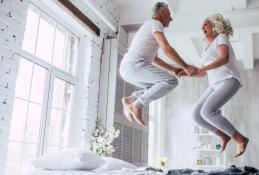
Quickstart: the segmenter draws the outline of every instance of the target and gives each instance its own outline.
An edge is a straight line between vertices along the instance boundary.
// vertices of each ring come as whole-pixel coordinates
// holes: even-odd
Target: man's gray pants
[[[178,82],[177,78],[172,75],[147,62],[146,59],[135,56],[130,56],[126,54],[123,59],[120,66],[120,74],[123,79],[129,83],[139,87],[143,88],[142,90],[133,92],[131,96],[138,106],[147,106],[150,102],[159,98],[163,96],[169,92],[177,86]]]

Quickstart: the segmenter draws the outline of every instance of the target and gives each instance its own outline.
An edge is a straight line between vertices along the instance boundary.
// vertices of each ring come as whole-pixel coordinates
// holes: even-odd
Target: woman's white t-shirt
[[[209,83],[210,85],[218,82],[224,80],[231,78],[236,78],[242,85],[240,74],[238,70],[237,65],[236,58],[232,47],[230,42],[228,38],[225,34],[218,34],[217,36],[208,47],[208,48],[203,50],[201,58],[202,58],[202,62],[203,66],[205,66],[212,63],[213,62],[218,59],[218,47],[223,44],[228,46],[229,50],[229,62],[217,68],[209,70],[207,72]]]

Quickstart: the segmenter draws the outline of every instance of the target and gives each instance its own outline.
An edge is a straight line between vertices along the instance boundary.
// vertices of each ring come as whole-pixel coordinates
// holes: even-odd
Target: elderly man
[[[186,64],[178,54],[170,45],[166,39],[163,32],[165,27],[168,27],[170,22],[172,20],[167,3],[159,2],[155,4],[153,11],[153,17],[145,22],[140,28],[133,39],[128,51],[125,55],[120,66],[120,74],[123,79],[133,85],[143,88],[143,90],[133,92],[131,96],[125,97],[122,100],[125,115],[131,123],[133,119],[142,126],[145,126],[142,116],[142,107],[147,106],[150,102],[163,96],[169,92],[177,86],[178,82],[177,78],[173,75],[177,75],[179,71],[184,70],[188,75],[192,75],[195,71],[196,68],[190,65]],[[166,63],[156,56],[160,47],[168,58],[178,64],[180,68],[178,68]]]

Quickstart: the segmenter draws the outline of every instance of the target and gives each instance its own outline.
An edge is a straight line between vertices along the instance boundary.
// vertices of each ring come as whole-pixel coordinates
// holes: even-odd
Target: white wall
[[[107,21],[117,29],[119,20],[119,14],[117,9],[111,1],[88,1],[85,5],[79,4],[87,1],[81,0],[74,1],[75,5],[87,15],[101,29],[101,37],[93,36],[90,40],[90,49],[86,51],[85,55],[86,55],[85,65],[85,69],[80,73],[79,77],[84,77],[82,82],[80,84],[80,88],[82,91],[80,95],[80,102],[79,100],[80,107],[80,111],[81,123],[82,127],[80,129],[82,134],[80,138],[84,140],[84,144],[87,148],[89,145],[89,141],[97,119],[102,120],[100,121],[105,122],[100,114],[98,110],[103,109],[98,106],[103,103],[99,103],[100,95],[104,95],[100,92],[100,88],[101,74],[103,70],[107,70],[108,64],[102,64],[102,59],[110,59],[109,54],[109,53],[104,52],[104,39],[108,36],[112,36],[116,33],[107,25]],[[100,16],[96,15],[93,9],[97,10]],[[89,8],[86,4],[90,3],[93,8]],[[105,16],[105,20],[103,19]]]
[[[6,0],[2,0],[0,3],[0,174],[4,174],[4,169],[6,156],[7,144],[9,133],[10,124],[12,108],[13,103],[14,99],[14,95],[15,83],[17,76],[19,64],[19,59],[13,56],[16,47],[20,47],[22,42],[26,17],[26,13],[28,6],[29,0],[18,1]]]

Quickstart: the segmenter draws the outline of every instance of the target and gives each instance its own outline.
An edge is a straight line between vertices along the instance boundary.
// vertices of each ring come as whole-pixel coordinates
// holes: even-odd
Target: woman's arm
[[[218,46],[217,50],[219,55],[217,59],[212,63],[207,65],[202,68],[201,69],[201,70],[206,71],[217,68],[227,63],[228,63],[229,59],[229,47],[227,45],[223,44],[222,44]]]

